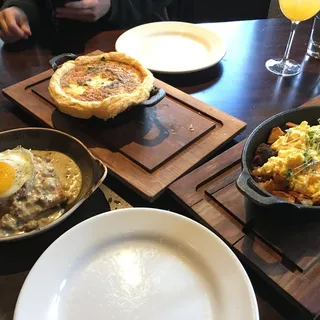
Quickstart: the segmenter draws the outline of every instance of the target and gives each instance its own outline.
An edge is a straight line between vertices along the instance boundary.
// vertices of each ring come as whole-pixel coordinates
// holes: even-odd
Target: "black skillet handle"
[[[242,171],[240,175],[237,180],[236,185],[239,191],[247,197],[253,202],[261,206],[266,206],[282,204],[289,204],[289,203],[279,198],[272,196],[264,196],[259,193],[252,187],[250,182],[251,178],[249,173]]]
[[[166,93],[163,89],[159,88],[154,88],[151,92],[150,97],[149,99],[144,101],[139,104],[140,105],[144,107],[151,107],[155,105],[161,101],[166,95]]]
[[[62,60],[66,60],[64,59],[71,60],[75,60],[78,56],[72,53],[64,53],[59,55],[58,55],[49,60],[49,62],[53,70],[56,71],[58,68],[59,62]]]

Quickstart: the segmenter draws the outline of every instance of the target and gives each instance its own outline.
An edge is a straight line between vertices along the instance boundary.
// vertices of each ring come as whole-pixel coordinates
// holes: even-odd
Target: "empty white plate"
[[[144,208],[136,208],[114,211],[96,216],[79,224],[64,234],[49,247],[38,260],[27,277],[19,296],[14,315],[14,320],[66,320],[81,319],[152,320],[258,320],[258,310],[255,295],[247,274],[234,254],[218,237],[201,225],[182,216],[166,211]]]
[[[220,61],[224,56],[226,52],[226,48],[222,40],[214,32],[195,24],[180,22],[156,22],[139,26],[129,30],[120,36],[116,43],[116,51],[125,53],[139,60],[144,66],[153,71],[165,73],[184,73],[202,70],[214,65]]]

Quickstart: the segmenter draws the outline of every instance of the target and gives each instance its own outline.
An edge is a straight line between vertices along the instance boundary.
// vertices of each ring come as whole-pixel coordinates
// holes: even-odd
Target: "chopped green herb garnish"
[[[288,183],[292,177],[294,177],[293,171],[290,167],[289,170],[288,168],[285,174],[285,178]]]
[[[314,138],[315,132],[313,131],[308,131],[307,133],[309,138],[312,139]]]

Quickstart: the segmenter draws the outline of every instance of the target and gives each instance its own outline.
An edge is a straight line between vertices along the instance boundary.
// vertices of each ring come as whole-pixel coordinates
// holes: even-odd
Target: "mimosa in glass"
[[[293,60],[289,59],[289,55],[292,44],[293,39],[299,22],[306,20],[317,14],[320,9],[320,0],[279,0],[280,7],[283,13],[287,18],[291,20],[291,30],[290,35],[284,55],[282,58],[275,59],[271,59],[266,62],[266,68],[270,71],[278,75],[285,76],[292,76],[297,74],[301,72],[301,65]]]

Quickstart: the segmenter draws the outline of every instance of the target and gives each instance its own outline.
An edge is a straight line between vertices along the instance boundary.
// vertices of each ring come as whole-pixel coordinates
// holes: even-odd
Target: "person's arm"
[[[36,1],[37,0],[5,0],[3,5],[0,10],[4,10],[4,9],[12,7],[16,7],[22,10],[26,15],[32,30],[34,28],[39,24],[40,20],[40,16],[39,11]]]
[[[126,28],[143,23],[151,22],[155,20],[166,20],[168,19],[166,11],[166,7],[174,0],[111,0],[111,12],[109,18],[109,22],[113,25],[122,28]]]
[[[166,8],[173,0],[91,0],[71,1],[71,0],[62,7],[56,9],[56,17],[64,19],[79,20],[85,22],[97,22],[99,19],[102,24],[106,22],[112,26],[118,28],[128,28],[140,24],[155,21],[168,20]],[[11,1],[22,1],[20,0],[8,0]]]

